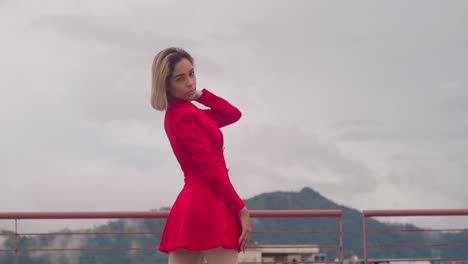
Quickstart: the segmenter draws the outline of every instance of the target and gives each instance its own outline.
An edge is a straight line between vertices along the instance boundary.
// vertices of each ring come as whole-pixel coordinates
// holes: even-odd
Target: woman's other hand
[[[245,253],[245,250],[249,242],[250,236],[252,231],[250,219],[250,215],[248,210],[246,206],[240,210],[239,215],[242,229],[242,233],[239,239],[240,250]]]
[[[198,90],[196,90],[195,93],[194,99],[192,100],[198,100],[198,98],[204,93],[202,91]]]

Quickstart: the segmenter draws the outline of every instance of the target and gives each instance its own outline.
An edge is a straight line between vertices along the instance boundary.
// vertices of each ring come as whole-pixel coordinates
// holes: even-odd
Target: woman
[[[152,68],[152,87],[151,104],[156,110],[165,111],[164,127],[175,155],[184,174],[185,183],[172,208],[166,223],[159,248],[163,252],[169,253],[169,264],[198,264],[203,257],[210,263],[236,264],[238,251],[244,251],[250,238],[251,228],[249,212],[244,203],[235,190],[230,181],[223,153],[223,135],[220,128],[233,123],[240,119],[241,113],[238,109],[222,98],[215,95],[206,89],[197,90],[193,57],[181,48],[168,48],[159,52],[155,57]],[[190,101],[197,101],[210,109],[200,109]]]

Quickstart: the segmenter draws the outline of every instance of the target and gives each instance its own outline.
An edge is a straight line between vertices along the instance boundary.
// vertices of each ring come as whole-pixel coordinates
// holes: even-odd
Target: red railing
[[[389,258],[369,259],[368,250],[374,248],[395,248],[424,247],[428,248],[441,247],[467,247],[468,251],[468,243],[437,243],[415,244],[369,244],[368,239],[368,233],[407,233],[430,232],[448,232],[446,231],[455,232],[466,232],[468,229],[463,228],[459,229],[377,229],[369,229],[367,223],[367,218],[372,217],[396,217],[419,216],[468,216],[468,209],[435,209],[427,210],[421,209],[419,210],[364,210],[362,215],[363,227],[363,243],[364,263],[368,264],[368,262],[374,263],[391,262],[404,262],[427,261],[435,262],[464,261],[468,261],[468,258],[431,258],[427,257],[415,258],[403,258],[395,259]]]
[[[15,224],[15,229],[13,233],[6,233],[0,234],[0,236],[14,237],[14,246],[10,248],[0,248],[0,252],[9,252],[14,253],[15,259],[15,263],[19,264],[18,253],[37,252],[64,251],[156,251],[158,248],[135,247],[113,248],[83,248],[79,247],[73,248],[23,248],[19,246],[19,239],[23,236],[84,235],[160,235],[162,231],[154,232],[53,232],[48,233],[30,232],[19,232],[18,220],[59,219],[148,219],[167,218],[169,211],[151,211],[149,212],[8,212],[0,213],[0,220],[13,220]],[[253,231],[254,234],[338,234],[338,239],[337,244],[333,245],[289,245],[294,248],[303,247],[307,247],[335,249],[339,252],[340,263],[343,263],[343,222],[341,210],[251,210],[250,214],[252,218],[318,218],[325,217],[338,219],[338,230],[282,230]],[[259,245],[250,245],[251,248],[260,247],[266,247]],[[328,261],[319,261],[325,263]],[[272,245],[268,247],[276,247]]]

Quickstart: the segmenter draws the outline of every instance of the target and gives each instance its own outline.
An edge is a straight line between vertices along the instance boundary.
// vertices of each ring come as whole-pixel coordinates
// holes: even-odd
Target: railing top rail
[[[81,212],[0,212],[0,219],[96,219],[109,218],[107,219],[116,218],[167,218],[169,211],[125,211],[113,211],[91,212],[86,212]]]
[[[165,218],[169,215],[169,211],[126,211],[128,212],[120,211],[103,211],[101,212],[0,212],[0,219],[103,219],[126,218]],[[253,217],[342,217],[342,210],[250,210],[250,215]]]
[[[251,210],[249,214],[253,217],[341,217],[342,215],[342,210]]]
[[[468,216],[468,209],[412,209],[408,210],[363,210],[363,217],[371,217],[392,216],[464,216]]]

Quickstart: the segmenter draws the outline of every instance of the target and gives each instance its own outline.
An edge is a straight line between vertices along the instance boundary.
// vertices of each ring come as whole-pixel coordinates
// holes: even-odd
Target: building
[[[247,249],[245,253],[240,253],[238,259],[238,263],[267,262],[273,263],[275,262],[284,263],[282,262],[297,263],[315,261],[319,262],[321,261],[325,261],[326,257],[325,253],[320,253],[317,245],[260,245],[262,246],[257,246]]]

